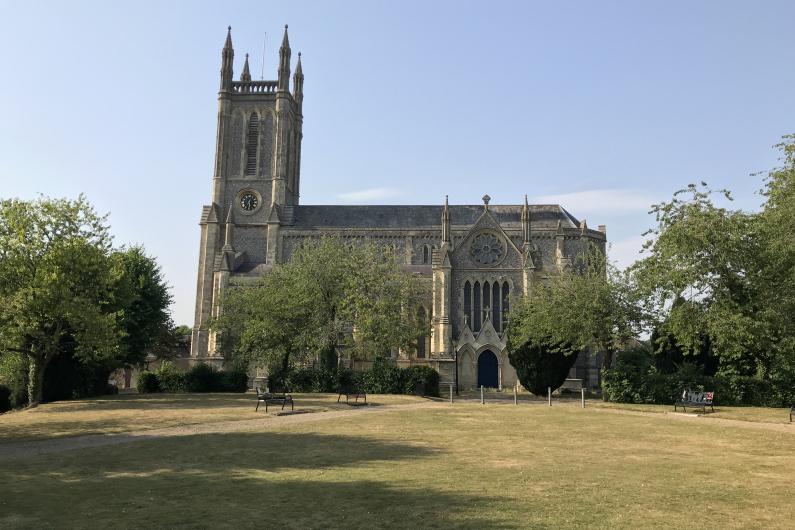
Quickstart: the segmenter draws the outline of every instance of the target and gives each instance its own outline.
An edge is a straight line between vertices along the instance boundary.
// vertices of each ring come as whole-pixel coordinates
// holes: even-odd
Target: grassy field
[[[709,411],[703,418],[708,419],[719,418],[755,422],[789,424],[789,408],[748,407],[744,406],[725,406],[717,404],[714,412]],[[673,402],[668,405],[644,404],[629,404],[605,402],[598,398],[589,398],[587,400],[587,406],[608,409],[666,414],[674,412]],[[500,392],[494,391],[486,391],[485,396],[486,401],[493,402],[512,401],[513,395],[510,390]],[[564,404],[577,405],[580,399],[579,394],[573,393],[561,397],[557,395],[553,396],[553,405]],[[517,395],[520,402],[537,403],[546,403],[546,398],[538,397],[526,392],[522,392]],[[481,394],[477,391],[461,392],[465,398],[479,400]],[[444,397],[448,395],[443,391]],[[694,412],[688,409],[688,413]]]
[[[0,528],[30,527],[259,528],[559,528],[563,527],[636,528],[658,527],[791,528],[795,519],[795,427],[762,423],[735,424],[705,419],[682,421],[665,414],[632,413],[592,407],[459,403],[430,405],[416,398],[394,396],[395,403],[423,403],[425,408],[414,410],[383,408],[329,419],[328,414],[305,414],[300,422],[282,421],[297,417],[266,416],[258,430],[174,437],[10,460],[0,458],[3,492],[0,496]],[[54,436],[83,432],[118,432],[148,426],[178,425],[180,413],[189,422],[251,419],[251,399],[222,396],[131,397],[47,405],[37,411],[0,415],[0,429],[6,442],[45,436],[51,424]],[[95,423],[86,431],[76,427],[87,413]],[[328,396],[319,396],[317,409],[333,409]],[[16,434],[6,437],[9,423]],[[35,425],[25,430],[25,419]]]
[[[90,434],[109,434],[130,431],[239,420],[249,420],[264,417],[264,405],[260,405],[260,410],[255,412],[256,401],[253,393],[243,394],[128,394],[85,400],[56,402],[28,410],[14,411],[0,416],[0,450],[3,443],[25,440],[36,440]],[[344,403],[336,404],[337,394],[295,394],[296,409],[304,411],[344,410],[348,408]],[[399,404],[417,402],[420,398],[396,395],[370,396],[369,402],[379,405]],[[281,408],[271,406],[270,412],[279,412]]]

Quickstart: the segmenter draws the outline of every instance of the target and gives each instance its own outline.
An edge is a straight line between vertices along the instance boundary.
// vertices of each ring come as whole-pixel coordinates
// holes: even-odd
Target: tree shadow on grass
[[[83,451],[73,451],[27,460],[0,464],[8,490],[0,504],[0,526],[35,527],[54,523],[61,527],[158,527],[359,528],[407,527],[435,528],[448,527],[470,528],[501,527],[501,522],[487,518],[489,506],[495,499],[480,495],[454,494],[434,486],[448,478],[428,473],[423,461],[443,454],[439,449],[361,437],[317,434],[277,433],[229,433],[170,438]]]

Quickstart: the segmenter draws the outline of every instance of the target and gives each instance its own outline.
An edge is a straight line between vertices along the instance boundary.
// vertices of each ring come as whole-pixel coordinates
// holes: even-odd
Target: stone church
[[[396,353],[398,364],[428,364],[439,371],[442,381],[458,381],[460,388],[515,386],[517,374],[508,361],[506,327],[512,294],[527,293],[533,284],[563,269],[591,242],[605,250],[606,228],[591,229],[558,205],[528,205],[526,197],[516,205],[491,205],[488,194],[476,205],[418,205],[354,206],[300,204],[300,175],[304,87],[304,77],[299,52],[291,82],[291,52],[286,25],[279,53],[278,79],[271,81],[253,81],[247,55],[238,81],[233,78],[234,53],[230,29],[222,53],[217,121],[217,140],[211,202],[202,208],[195,321],[191,344],[192,361],[220,362],[213,334],[207,324],[218,309],[217,302],[227,286],[254,281],[277,263],[289,261],[292,251],[308,239],[331,235],[393,246],[404,261],[405,270],[424,278],[428,287],[426,303],[416,310],[431,321],[431,335],[419,340],[414,350]],[[584,379],[587,386],[598,386],[598,373],[593,360],[582,355],[569,376]]]

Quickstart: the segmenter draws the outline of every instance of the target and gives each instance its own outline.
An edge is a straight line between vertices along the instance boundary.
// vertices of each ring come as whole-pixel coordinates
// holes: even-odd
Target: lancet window
[[[510,287],[508,281],[485,281],[481,284],[478,280],[472,283],[468,280],[464,283],[463,296],[463,308],[464,320],[473,332],[479,332],[489,318],[496,332],[503,332],[507,326],[507,316],[509,309]]]

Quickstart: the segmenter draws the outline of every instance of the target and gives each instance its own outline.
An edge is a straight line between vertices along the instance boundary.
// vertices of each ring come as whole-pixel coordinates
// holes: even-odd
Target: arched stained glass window
[[[424,245],[423,248],[423,258],[422,263],[425,264],[429,264],[430,262],[430,249],[428,245]]]

